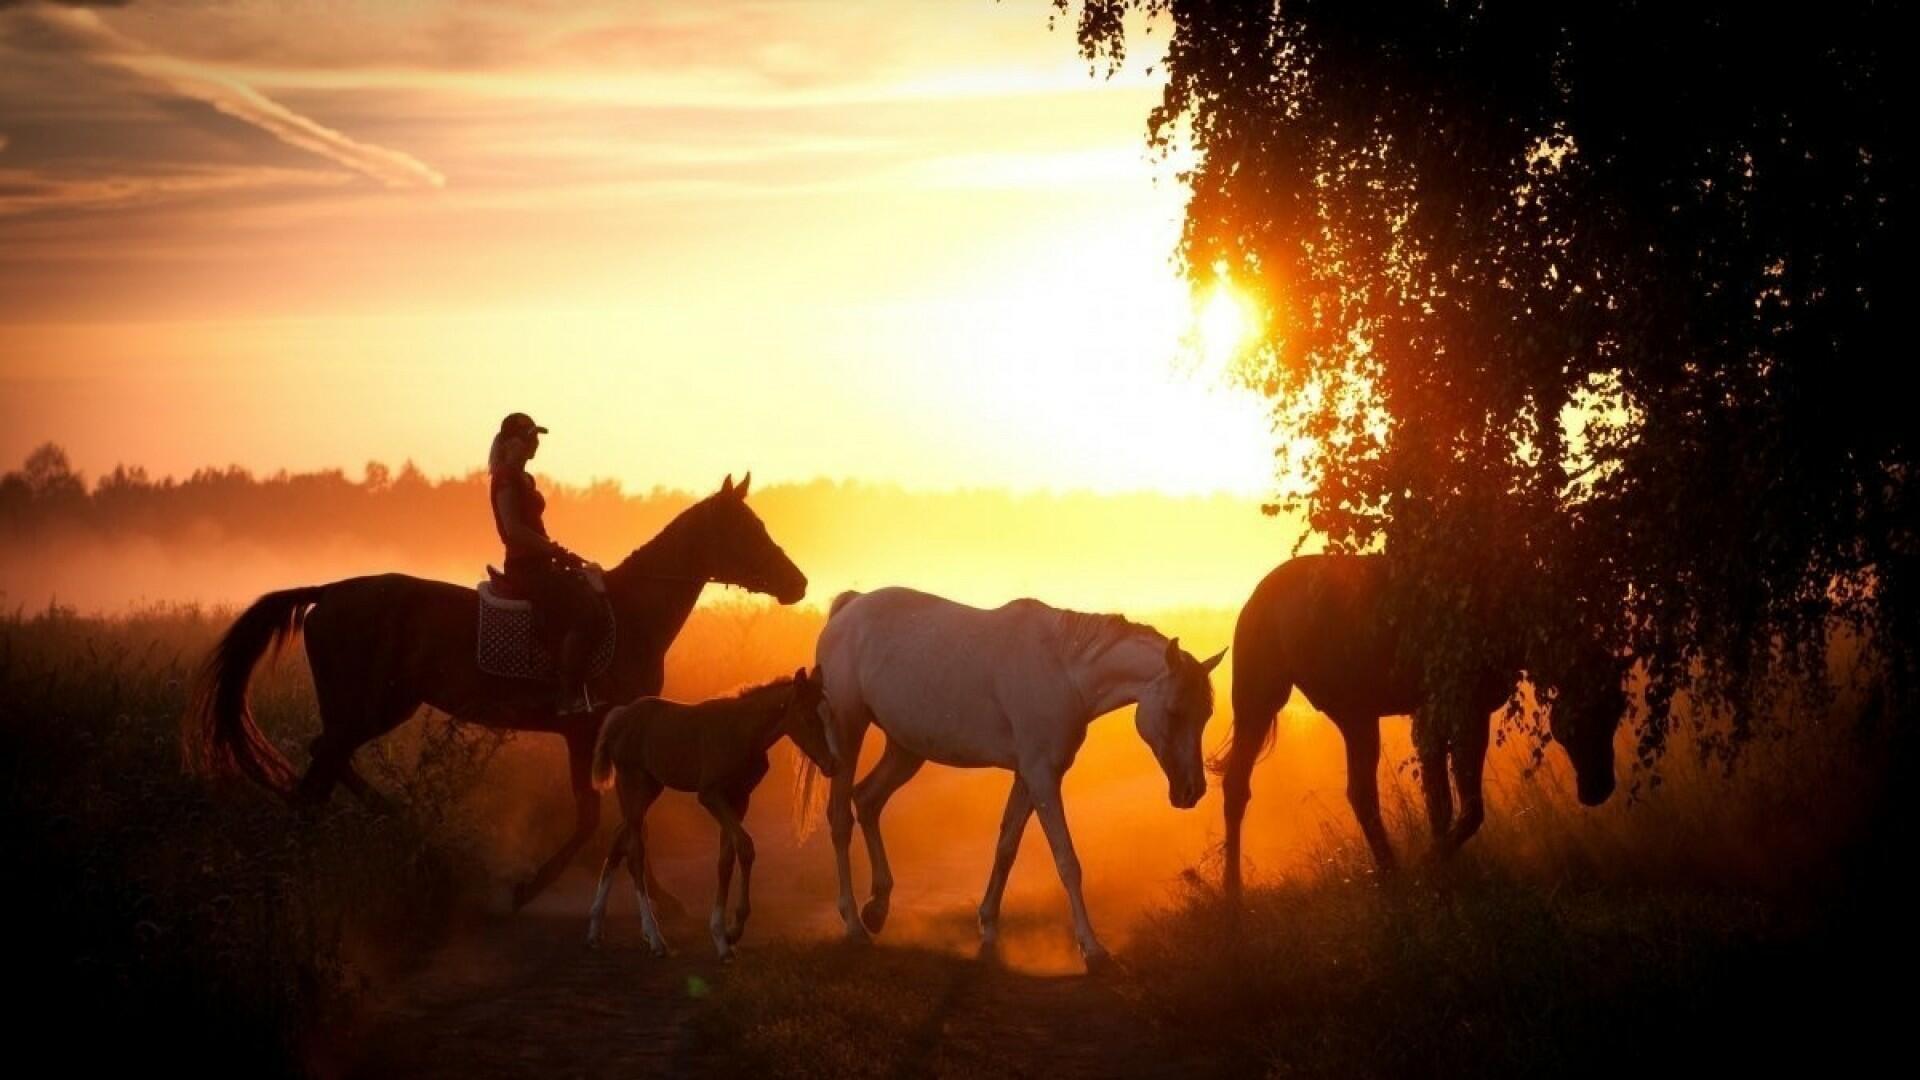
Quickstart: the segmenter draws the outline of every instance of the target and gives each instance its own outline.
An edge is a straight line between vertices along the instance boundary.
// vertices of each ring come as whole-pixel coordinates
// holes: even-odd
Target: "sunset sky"
[[[296,469],[411,458],[432,474],[478,468],[501,413],[522,408],[555,430],[534,467],[561,478],[709,489],[723,473],[751,468],[758,479],[858,478],[932,489],[984,486],[1258,494],[1268,488],[1271,457],[1263,404],[1223,383],[1219,351],[1184,344],[1196,306],[1170,263],[1184,197],[1169,165],[1149,159],[1142,132],[1159,83],[1147,67],[1165,34],[1135,40],[1129,66],[1109,79],[1092,76],[1045,0],[590,4],[553,0],[132,3],[72,6],[0,0],[0,463],[13,468],[35,443],[58,440],[90,474],[124,461],[175,474],[213,463]]]

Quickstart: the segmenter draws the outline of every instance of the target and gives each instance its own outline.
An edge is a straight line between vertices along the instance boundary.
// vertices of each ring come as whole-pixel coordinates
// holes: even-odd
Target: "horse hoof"
[[[976,954],[976,960],[988,962],[998,962],[1001,958],[1001,949],[997,936],[983,936],[979,944]]]
[[[744,935],[744,924],[729,929],[726,935],[726,940],[729,945],[738,944]]]
[[[856,945],[872,945],[872,938],[865,928],[857,924],[847,926],[845,939],[848,943]]]
[[[1102,947],[1082,952],[1086,970],[1088,975],[1100,975],[1112,969],[1113,963],[1111,954]]]
[[[585,943],[587,948],[591,950],[596,950],[600,948],[602,944],[602,936],[597,932],[593,932],[588,935]]]
[[[656,958],[667,958],[670,954],[669,950],[663,943],[650,946],[651,955]]]
[[[869,932],[877,934],[883,929],[889,913],[889,905],[887,901],[879,899],[872,899],[863,906],[861,913],[861,921]]]

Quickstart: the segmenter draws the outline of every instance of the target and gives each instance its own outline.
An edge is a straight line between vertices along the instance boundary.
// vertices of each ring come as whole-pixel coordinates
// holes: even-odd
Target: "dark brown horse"
[[[1421,689],[1418,666],[1401,657],[1386,618],[1387,564],[1382,556],[1310,555],[1284,562],[1257,586],[1236,622],[1232,695],[1234,723],[1230,744],[1220,753],[1226,818],[1225,887],[1230,896],[1241,890],[1241,832],[1254,764],[1273,737],[1276,715],[1296,687],[1341,730],[1347,749],[1347,796],[1379,868],[1390,871],[1394,860],[1380,813],[1377,786],[1381,716],[1413,715],[1422,782],[1437,855],[1449,855],[1472,836],[1484,819],[1482,777],[1493,712],[1510,699],[1520,675],[1519,663],[1484,668],[1457,702],[1430,702]],[[1613,736],[1627,704],[1616,667],[1593,667],[1615,674],[1578,694],[1563,694],[1551,713],[1551,732],[1575,767],[1579,799],[1589,806],[1604,802],[1613,791]],[[1458,817],[1448,787],[1449,761],[1459,801]]]
[[[425,704],[460,720],[500,729],[556,733],[566,738],[577,810],[576,829],[560,850],[514,891],[517,907],[548,887],[597,827],[601,802],[590,781],[590,764],[601,713],[556,717],[547,683],[482,674],[477,665],[477,597],[474,589],[390,573],[269,593],[241,614],[208,658],[183,733],[188,760],[211,772],[238,772],[303,804],[322,804],[338,781],[369,803],[382,801],[350,762],[357,748],[399,726]],[[616,647],[609,667],[589,683],[596,700],[629,701],[661,692],[665,655],[707,583],[728,584],[771,595],[784,605],[800,601],[808,584],[745,502],[750,475],[736,487],[729,476],[720,491],[692,505],[604,576],[616,623]],[[247,703],[247,685],[260,657],[303,629],[322,721],[306,773],[296,781],[293,767],[254,724]]]

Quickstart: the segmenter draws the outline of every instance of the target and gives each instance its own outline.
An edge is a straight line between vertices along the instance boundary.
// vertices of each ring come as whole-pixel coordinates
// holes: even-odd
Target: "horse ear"
[[[808,682],[810,678],[808,669],[804,666],[796,670],[794,677],[794,682],[802,684]]]
[[[1200,667],[1203,673],[1211,673],[1219,665],[1228,649],[1224,647],[1220,651],[1204,661],[1200,662]]]
[[[1182,651],[1180,647],[1178,637],[1173,637],[1168,643],[1165,654],[1165,660],[1170,670],[1177,668],[1182,656]]]
[[[733,492],[734,485],[730,473],[724,478],[720,494],[727,495]]]
[[[751,483],[751,471],[749,470],[744,476],[739,485],[735,488],[734,493],[736,498],[744,499],[747,496],[749,487]]]

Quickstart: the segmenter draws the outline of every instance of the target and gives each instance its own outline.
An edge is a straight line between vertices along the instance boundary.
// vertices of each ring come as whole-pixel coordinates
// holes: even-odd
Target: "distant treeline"
[[[467,555],[496,544],[488,504],[488,479],[481,469],[460,477],[430,478],[409,461],[397,469],[370,461],[357,481],[340,469],[259,475],[239,466],[198,469],[184,479],[151,477],[143,467],[120,465],[89,485],[60,447],[49,442],[31,453],[22,468],[0,476],[0,540],[58,542],[78,529],[101,539],[143,538],[176,543],[239,541],[282,547],[347,540],[399,545],[426,558]],[[691,502],[692,495],[661,490],[631,497],[610,481],[579,488],[541,478],[549,503],[548,522],[583,525],[630,548]],[[576,536],[569,543],[585,549],[588,539]]]
[[[120,466],[92,481],[78,473],[60,447],[47,443],[0,480],[0,603],[32,606],[56,599],[103,611],[137,600],[232,602],[296,578],[318,580],[388,569],[469,582],[498,554],[484,471],[433,479],[411,464],[368,463],[357,480],[340,469],[259,474],[234,465],[156,479],[137,466]],[[756,485],[750,500],[770,531],[814,581],[811,599],[824,600],[840,588],[909,583],[978,603],[1031,594],[1104,610],[1237,605],[1264,572],[1292,551],[1298,521],[1264,516],[1256,499],[1224,495],[1025,493],[996,489],[925,492],[865,483],[820,480],[802,484]],[[579,487],[541,477],[550,533],[581,554],[611,566],[707,491],[629,493],[610,480]]]

